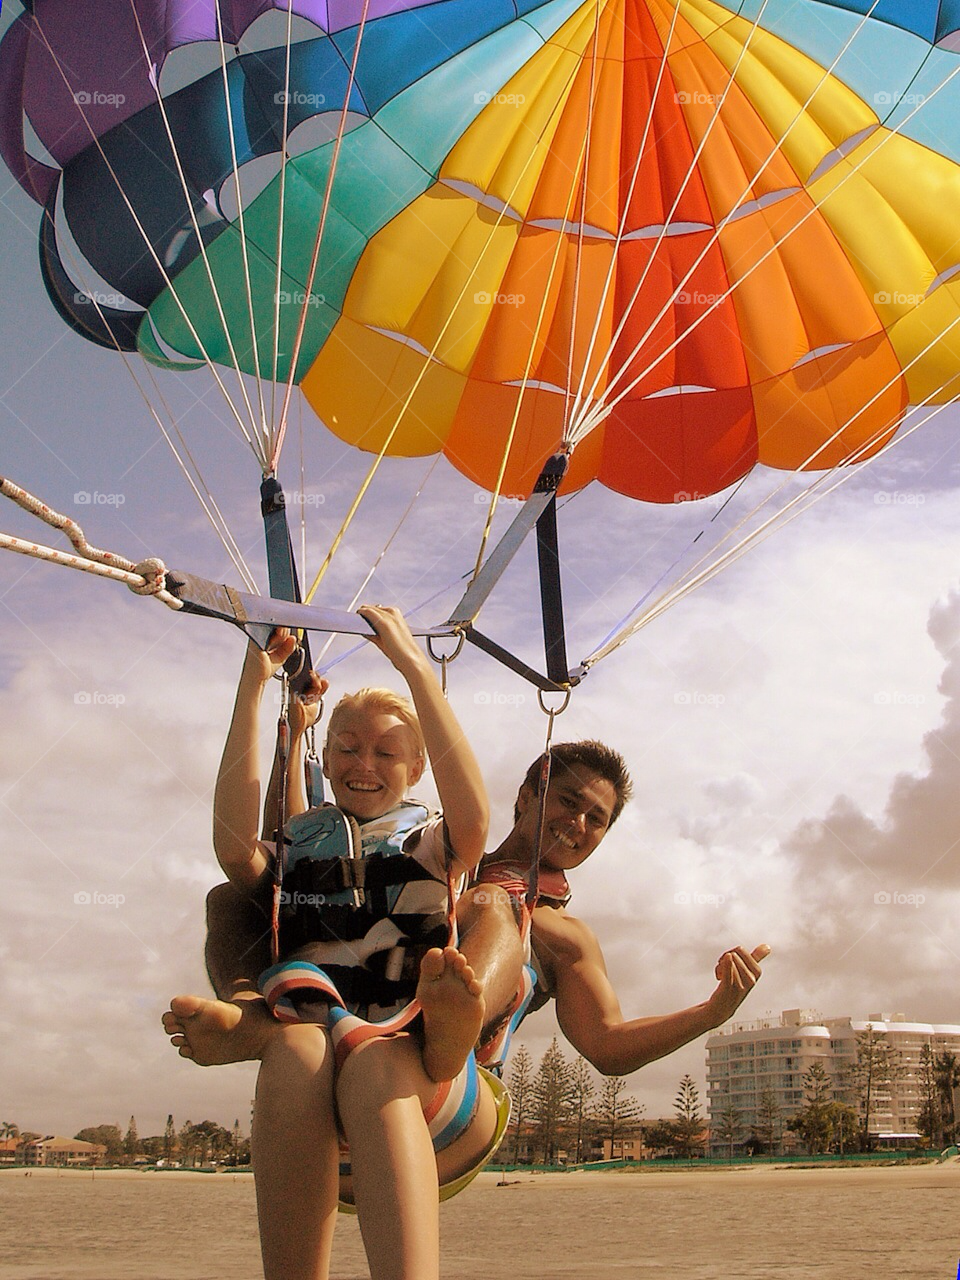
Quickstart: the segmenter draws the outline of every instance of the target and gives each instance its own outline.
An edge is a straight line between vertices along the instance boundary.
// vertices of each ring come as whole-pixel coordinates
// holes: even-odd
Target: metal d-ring
[[[446,699],[447,693],[447,666],[458,657],[465,641],[465,634],[461,631],[458,636],[458,643],[452,654],[439,656],[434,652],[432,642],[434,637],[426,636],[426,646],[431,659],[441,666],[441,678],[440,680],[442,693]]]
[[[544,700],[544,691],[538,688],[537,695],[538,703],[542,711],[552,719],[561,714],[567,709],[570,701],[572,691],[569,687],[564,690],[564,697],[562,702],[558,707],[552,708],[545,705]]]

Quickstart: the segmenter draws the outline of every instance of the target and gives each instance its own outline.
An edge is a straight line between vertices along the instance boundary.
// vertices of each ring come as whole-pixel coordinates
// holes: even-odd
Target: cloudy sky
[[[745,1019],[796,1007],[861,1018],[897,1010],[918,1021],[960,1023],[955,983],[960,817],[960,458],[958,413],[948,411],[652,624],[592,672],[557,725],[558,738],[602,737],[624,753],[636,780],[636,799],[574,886],[574,907],[599,934],[627,1016],[672,1011],[706,998],[718,954],[731,943],[774,947],[761,985],[741,1012]],[[0,553],[0,833],[5,885],[0,900],[0,1097],[3,1119],[50,1134],[136,1117],[141,1135],[161,1131],[166,1117],[247,1124],[256,1071],[248,1065],[203,1071],[175,1056],[158,1025],[173,993],[202,990],[203,895],[219,879],[209,838],[212,789],[244,642],[226,625],[175,615],[114,585]],[[3,344],[0,350],[0,471],[81,521],[91,541],[137,559],[147,555],[231,584],[238,578],[178,471],[121,359],[77,339],[55,317],[40,286],[36,249],[38,210],[4,175],[1,182]],[[717,508],[708,503],[653,510],[592,490],[574,500],[560,517],[574,658],[584,656],[649,587]],[[422,616],[439,620],[476,553],[485,510],[466,482],[440,462],[415,513],[365,594],[412,609],[446,586]],[[495,814],[493,840],[505,835],[518,779],[541,746],[546,724],[527,685],[470,650],[450,668],[451,698],[485,766]],[[161,383],[260,582],[264,581],[255,461],[231,429],[213,381],[202,372]],[[428,461],[386,466],[331,573],[324,602],[346,604],[426,473]],[[317,566],[364,469],[303,410],[308,564]],[[534,565],[523,555],[488,606],[486,630],[535,657]],[[704,1083],[702,1040],[631,1079],[650,1116],[667,1112],[684,1071]],[[379,655],[361,652],[333,668],[337,688],[390,678]],[[0,529],[46,541],[48,531],[5,502]],[[537,1059],[556,1030],[549,1013],[527,1022],[522,1038]],[[760,473],[737,496],[743,510],[779,480]],[[299,443],[293,434],[281,479],[299,491]]]

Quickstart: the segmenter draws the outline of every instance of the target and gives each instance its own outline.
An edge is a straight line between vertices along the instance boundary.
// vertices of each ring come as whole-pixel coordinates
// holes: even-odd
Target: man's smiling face
[[[597,847],[609,827],[616,800],[616,790],[611,782],[583,765],[554,766],[547,792],[541,862],[544,867],[565,872],[581,865]],[[534,790],[525,784],[519,792],[517,803],[520,812],[519,827],[532,849],[536,836],[539,802]]]

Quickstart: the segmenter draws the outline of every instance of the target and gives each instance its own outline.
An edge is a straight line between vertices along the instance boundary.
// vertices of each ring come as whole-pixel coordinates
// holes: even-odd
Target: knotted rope
[[[87,541],[80,526],[73,520],[51,509],[34,496],[4,477],[0,477],[0,493],[49,525],[65,533],[77,552],[73,554],[0,533],[0,548],[122,582],[137,595],[155,596],[171,609],[182,609],[182,602],[165,589],[166,568],[162,560],[152,557],[136,563],[114,553],[94,547]]]

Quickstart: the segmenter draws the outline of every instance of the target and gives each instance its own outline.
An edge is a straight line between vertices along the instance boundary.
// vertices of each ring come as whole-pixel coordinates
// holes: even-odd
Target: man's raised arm
[[[716,966],[717,988],[704,1003],[666,1015],[625,1020],[618,999],[609,980],[599,941],[585,924],[561,911],[541,909],[534,916],[534,947],[554,989],[559,1026],[573,1047],[604,1075],[628,1075],[727,1022],[760,978],[760,963],[771,951],[765,944],[750,952],[741,947],[725,952]]]

